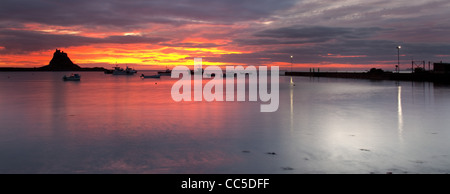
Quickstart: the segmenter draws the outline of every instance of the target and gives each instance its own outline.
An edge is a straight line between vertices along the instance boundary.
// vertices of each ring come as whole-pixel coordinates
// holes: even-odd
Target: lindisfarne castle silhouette
[[[73,63],[70,58],[69,58],[67,53],[58,49],[56,49],[53,55],[53,57],[49,63],[50,64],[45,66],[38,68],[42,70],[55,71],[78,71],[82,69],[81,67]]]

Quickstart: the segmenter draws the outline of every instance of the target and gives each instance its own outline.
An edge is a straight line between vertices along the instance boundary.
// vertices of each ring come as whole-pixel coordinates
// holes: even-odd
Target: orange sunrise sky
[[[397,62],[397,45],[403,45],[400,53],[402,69],[410,68],[411,60],[438,61],[450,62],[450,1],[438,1],[412,0],[405,4],[394,1],[377,0],[368,2],[351,0],[336,1],[324,0],[313,1],[309,0],[239,0],[217,1],[206,0],[146,1],[91,0],[69,1],[29,0],[6,0],[0,2],[0,67],[40,67],[48,64],[55,49],[60,49],[67,53],[73,62],[83,67],[101,67],[110,68],[116,65],[128,65],[137,69],[162,69],[179,65],[193,65],[193,57],[203,57],[203,65],[279,65],[281,70],[290,68],[291,62],[290,55],[294,56],[293,62],[295,70],[305,70],[313,67],[325,70],[365,70],[374,67],[392,70]]]

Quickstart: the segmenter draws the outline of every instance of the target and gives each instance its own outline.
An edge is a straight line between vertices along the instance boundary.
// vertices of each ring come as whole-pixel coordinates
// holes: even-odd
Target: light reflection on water
[[[400,141],[403,141],[403,114],[401,98],[401,86],[398,86],[398,100],[397,98],[398,102],[398,130]]]
[[[294,77],[295,86],[289,85],[290,77],[280,77],[280,109],[274,113],[259,113],[261,102],[173,102],[170,95],[170,89],[175,80],[165,77],[159,79],[140,79],[136,76],[114,76],[96,72],[82,72],[82,82],[64,82],[60,79],[64,73],[0,72],[0,173],[217,173],[426,173],[450,173],[449,132],[447,119],[450,115],[450,87],[436,86],[431,83],[421,83],[322,78]],[[274,151],[276,155],[265,154]]]

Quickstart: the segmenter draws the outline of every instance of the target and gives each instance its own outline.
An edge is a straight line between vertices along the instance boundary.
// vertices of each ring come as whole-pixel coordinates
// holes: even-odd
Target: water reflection
[[[434,88],[434,83],[428,82],[411,82],[411,86],[412,90],[411,91],[412,99],[414,103],[418,100],[421,101],[417,103],[422,103],[422,101],[423,100],[424,105],[433,105],[435,97],[434,96],[435,93]]]
[[[290,121],[291,131],[295,130],[294,129],[294,107],[293,109],[294,105],[294,100],[293,102],[294,94],[294,88],[293,84],[291,84],[290,85]],[[291,83],[292,83],[292,77],[291,79]]]
[[[404,128],[403,119],[402,100],[401,94],[402,92],[402,88],[399,84],[398,89],[398,121],[398,131],[399,139],[402,143],[403,141],[403,126]]]
[[[415,173],[450,173],[449,133],[447,119],[450,115],[450,88],[435,86],[429,83],[418,83],[383,81],[372,82],[365,80],[295,77],[296,87],[289,86],[290,77],[280,77],[280,109],[274,113],[260,113],[259,102],[173,102],[170,93],[174,81],[165,76],[158,80],[111,76],[100,73],[83,73],[83,81],[78,83],[62,82],[59,73],[38,73],[34,77],[24,73],[13,74],[10,79],[3,78],[0,74],[0,136],[0,173],[33,173],[38,172],[65,173],[229,173],[384,173],[388,171],[396,173],[410,172]],[[276,152],[276,156],[264,154],[268,152]],[[285,166],[294,169],[286,171]]]

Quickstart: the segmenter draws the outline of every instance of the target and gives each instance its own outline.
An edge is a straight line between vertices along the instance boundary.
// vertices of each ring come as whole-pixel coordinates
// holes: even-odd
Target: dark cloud
[[[369,38],[373,36],[378,32],[387,31],[387,29],[383,29],[378,27],[364,28],[353,28],[335,27],[313,26],[289,26],[291,27],[286,27],[266,30],[254,33],[255,38],[251,37],[244,39],[235,39],[234,42],[239,45],[261,45],[294,44],[319,43],[327,42],[331,40],[354,39],[362,39]]]
[[[223,55],[222,59],[216,58],[210,60],[224,60],[228,62],[236,62],[241,61],[252,62],[258,64],[273,62],[290,62],[289,56],[294,55],[297,63],[319,63],[323,62],[336,63],[344,63],[357,62],[358,64],[375,63],[376,60],[381,61],[381,58],[389,58],[393,53],[393,49],[398,43],[387,40],[371,40],[380,32],[385,32],[389,30],[376,27],[363,28],[337,27],[313,26],[291,26],[266,30],[254,33],[254,36],[246,39],[237,39],[233,42],[241,46],[254,46],[252,45],[266,46],[267,50],[256,53],[239,55],[240,54]]]
[[[254,36],[259,37],[282,38],[295,38],[299,39],[306,38],[315,38],[319,37],[324,39],[328,39],[350,33],[350,30],[347,28],[343,28],[335,27],[335,28],[319,26],[308,27],[302,26],[289,26],[291,27],[286,27],[274,29],[265,30],[260,32],[255,33]]]
[[[111,36],[104,38],[95,38],[73,35],[64,35],[41,33],[32,31],[10,30],[0,30],[0,46],[4,47],[5,49],[0,50],[0,52],[5,53],[24,53],[34,51],[39,51],[52,49],[57,48],[75,46],[79,46],[103,43],[128,44],[140,43],[155,44],[170,40],[165,38],[152,37],[138,36]]]
[[[231,54],[214,57],[204,58],[209,61],[254,64],[261,64],[275,62],[290,62],[289,56],[294,54],[296,63],[338,63],[373,64],[388,63],[396,59],[396,46],[402,44],[402,60],[443,60],[435,56],[450,56],[449,30],[450,16],[448,11],[449,1],[445,0],[430,1],[420,0],[400,1],[378,0],[363,2],[325,0],[313,1],[291,0],[229,0],[225,1],[205,0],[134,0],[130,1],[108,0],[1,0],[0,5],[0,53],[21,53],[65,47],[107,43],[125,44],[140,43],[156,44],[169,47],[163,51],[169,53],[177,49],[170,47],[193,48],[222,48],[226,50],[249,50],[244,54]],[[54,25],[69,30],[80,31],[80,35],[60,35],[23,30],[31,28],[25,25],[30,23],[40,25]],[[105,38],[94,38],[83,36],[87,29],[97,33],[142,31],[143,36],[109,36]],[[206,43],[182,43],[190,36],[213,41],[219,39],[222,44]]]
[[[315,43],[327,41],[327,39],[318,38],[314,38],[306,39],[307,38],[295,40],[296,39],[287,39],[289,40],[283,39],[278,39],[274,38],[270,39],[266,38],[262,39],[246,38],[248,39],[235,39],[233,42],[239,45],[260,45],[258,46],[267,45],[279,45],[296,44]]]
[[[232,23],[242,21],[253,20],[266,17],[278,10],[288,8],[294,4],[295,0],[286,0],[282,1],[274,0],[232,0],[222,1],[200,0],[153,0],[149,1],[145,0],[134,0],[130,1],[114,0],[79,0],[75,1],[47,0],[2,0],[0,8],[0,21],[32,22],[37,23],[63,26],[78,25],[102,25],[125,26],[141,25],[147,23],[181,24],[205,22],[218,23]]]
[[[216,62],[241,63],[252,65],[266,64],[273,62],[281,62],[290,63],[290,55],[294,55],[295,63],[311,63],[315,64],[328,63],[351,64],[365,64],[369,65],[376,64],[389,64],[397,60],[397,51],[396,47],[400,42],[385,40],[346,40],[337,42],[289,47],[283,47],[251,53],[241,54],[228,54],[215,57],[205,58],[205,60]],[[440,55],[450,55],[450,44],[407,43],[403,44],[401,52],[405,56],[401,56],[402,64],[409,64],[412,59],[416,60],[435,61],[441,60]]]
[[[287,27],[266,30],[255,33],[254,36],[258,37],[281,38],[307,39],[312,39],[314,40],[319,39],[326,40],[333,39],[341,37],[348,38],[366,38],[370,37],[375,33],[384,30],[378,27],[364,28],[352,28],[336,27],[314,26],[291,26]]]

